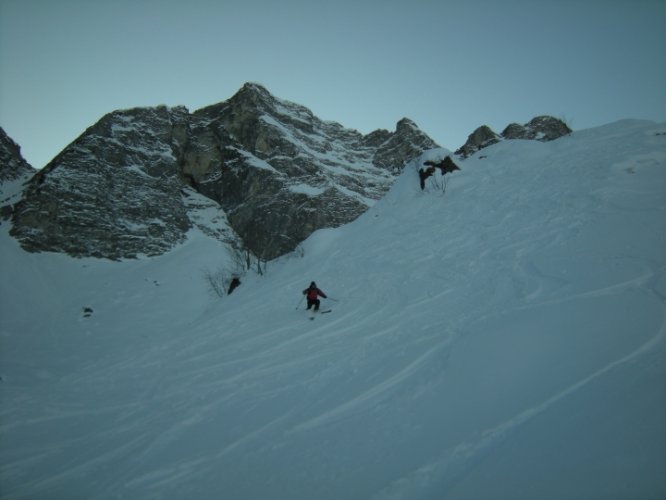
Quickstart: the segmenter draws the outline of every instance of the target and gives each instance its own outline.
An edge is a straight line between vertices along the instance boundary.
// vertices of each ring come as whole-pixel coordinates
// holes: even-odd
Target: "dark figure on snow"
[[[229,295],[233,292],[235,288],[239,286],[241,283],[240,279],[237,277],[233,277],[233,278],[230,283],[228,290],[228,295]]]
[[[327,298],[326,294],[319,289],[313,280],[308,288],[304,289],[302,293],[306,295],[307,301],[307,310],[310,310],[314,305],[314,311],[318,311],[320,306],[320,300],[317,298],[320,296],[324,298]]]
[[[460,169],[453,161],[450,157],[451,156],[447,156],[439,162],[435,162],[430,160],[425,161],[424,164],[428,166],[428,168],[424,169],[423,168],[419,169],[420,184],[422,191],[425,187],[425,180],[429,177],[435,173],[436,168],[440,168],[443,177],[447,173],[451,173],[455,171]]]

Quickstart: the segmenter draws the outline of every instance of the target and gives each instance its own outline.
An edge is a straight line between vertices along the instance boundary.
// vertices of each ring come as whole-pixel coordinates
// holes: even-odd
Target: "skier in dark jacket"
[[[318,311],[320,306],[320,300],[317,298],[320,296],[324,298],[327,298],[326,294],[319,289],[313,280],[308,288],[304,289],[302,293],[306,295],[307,301],[307,310],[310,310],[313,305],[314,307],[314,311]]]

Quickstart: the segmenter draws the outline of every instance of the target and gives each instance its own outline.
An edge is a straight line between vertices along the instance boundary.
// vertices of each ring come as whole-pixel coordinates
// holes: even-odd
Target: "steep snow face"
[[[3,271],[0,324],[1,415],[0,478],[3,496],[38,498],[288,498],[292,499],[537,498],[663,498],[666,494],[663,468],[666,457],[666,192],[666,124],[626,121],[573,134],[552,142],[506,141],[484,149],[483,158],[471,157],[443,182],[438,173],[421,192],[416,170],[425,160],[441,158],[448,151],[431,150],[404,171],[387,195],[357,220],[341,228],[316,231],[303,245],[303,252],[270,263],[264,276],[247,276],[232,295],[209,301],[201,267],[227,263],[216,245],[194,228],[185,244],[158,258],[116,263],[48,254],[25,254],[3,231],[0,243]],[[328,296],[323,305],[334,310],[309,322],[300,293],[314,279]]]

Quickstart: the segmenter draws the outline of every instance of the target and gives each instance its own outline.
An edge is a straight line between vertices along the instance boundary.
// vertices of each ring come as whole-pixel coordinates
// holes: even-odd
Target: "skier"
[[[308,288],[304,289],[302,293],[306,295],[307,301],[307,310],[310,310],[313,305],[314,307],[314,311],[318,311],[320,306],[320,300],[317,298],[320,296],[324,298],[327,298],[326,294],[319,289],[313,280]]]

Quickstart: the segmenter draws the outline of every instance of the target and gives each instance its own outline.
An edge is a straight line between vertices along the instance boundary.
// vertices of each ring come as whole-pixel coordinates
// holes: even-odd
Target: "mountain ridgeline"
[[[339,226],[354,220],[385,194],[405,165],[425,151],[439,146],[406,117],[397,123],[395,131],[379,130],[365,135],[334,122],[319,120],[308,108],[275,97],[259,84],[247,83],[229,100],[190,113],[185,107],[146,107],[110,112],[70,144],[43,169],[35,172],[20,156],[20,148],[2,131],[0,142],[3,218],[12,218],[11,233],[26,251],[47,251],[111,259],[135,258],[140,255],[160,255],[182,242],[193,225],[239,251],[245,251],[265,261],[292,251],[316,229]],[[474,133],[457,153],[462,159],[484,147],[505,138],[552,140],[571,131],[561,121],[548,117],[539,117],[526,125],[513,127],[511,136],[499,136],[489,129]],[[4,196],[4,186],[8,180],[26,182],[13,196]],[[200,214],[215,212],[214,224]]]
[[[2,219],[11,216],[13,205],[19,200],[23,184],[36,172],[21,155],[19,146],[0,127],[0,206]]]

